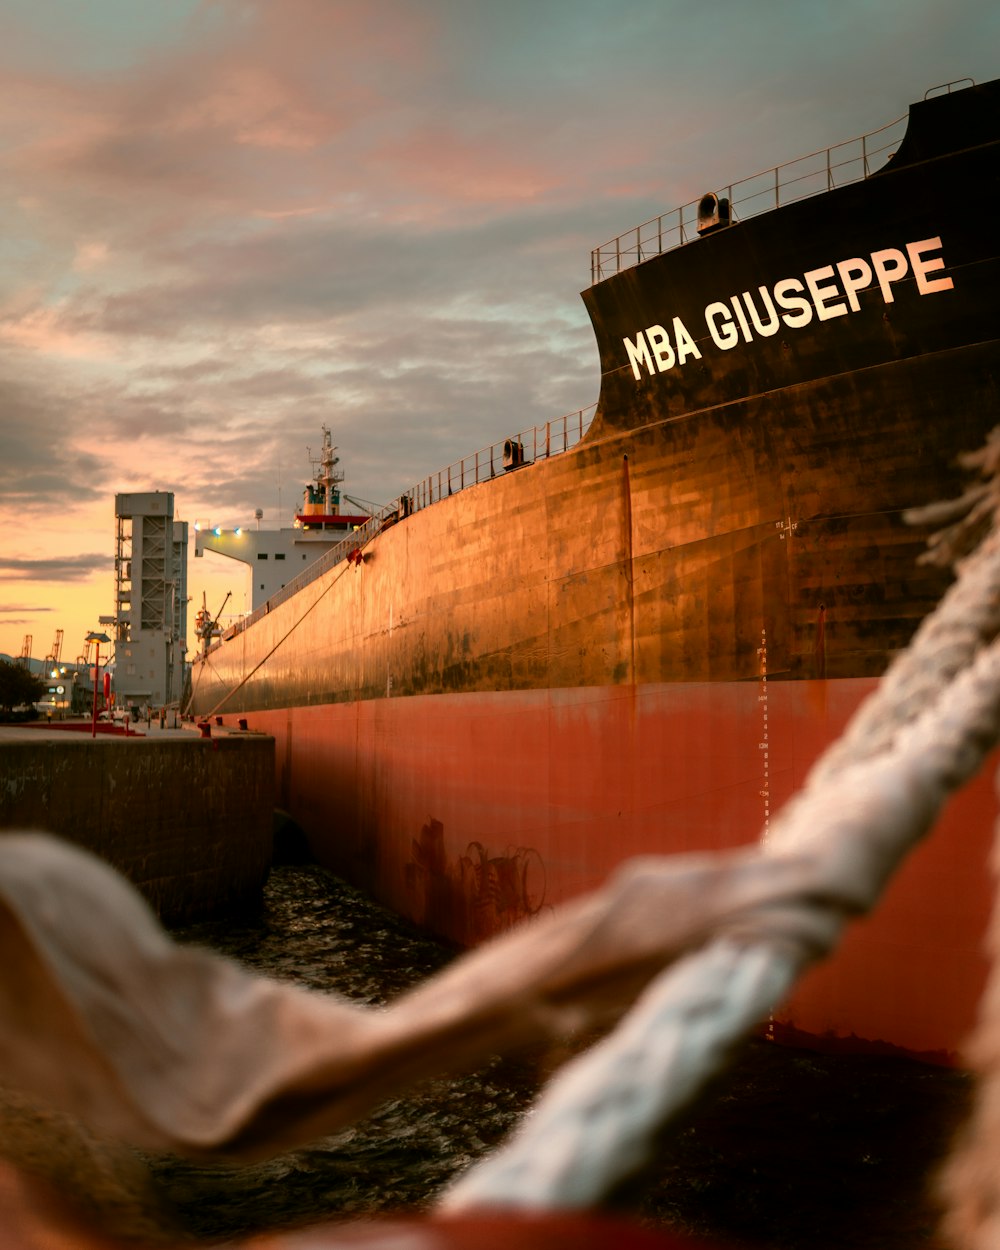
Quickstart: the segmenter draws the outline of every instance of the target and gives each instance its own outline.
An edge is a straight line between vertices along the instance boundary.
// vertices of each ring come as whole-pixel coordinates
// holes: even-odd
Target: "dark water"
[[[967,1107],[970,1086],[964,1075],[884,1057],[833,1058],[752,1041],[709,1097],[664,1139],[655,1165],[615,1197],[618,1209],[643,1223],[775,1250],[937,1250],[937,1212],[930,1182]],[[251,1168],[205,1167],[170,1158],[152,1160],[154,1174],[191,1232],[212,1239],[319,1220],[426,1210],[447,1181],[494,1146],[515,1125],[537,1091],[539,1072],[550,1056],[537,1054],[493,1060],[471,1075],[430,1082],[408,1097],[389,1100],[363,1122],[299,1151]],[[265,975],[372,1005],[383,1004],[446,964],[452,955],[332,876],[313,866],[274,869],[261,911],[252,921],[205,924],[174,932],[177,939],[211,946]]]
[[[214,1238],[321,1219],[423,1209],[451,1177],[496,1144],[514,1125],[534,1093],[534,1064],[527,1060],[505,1061],[498,1057],[472,1074],[425,1083],[409,1097],[389,1100],[365,1120],[305,1149],[262,1164],[238,1168],[198,1165],[175,1159],[151,1159],[154,1175],[188,1228],[199,1236]],[[383,1004],[444,966],[454,956],[319,867],[278,867],[271,872],[261,913],[249,920],[205,923],[172,931],[176,940],[207,946],[264,975],[373,1006]]]

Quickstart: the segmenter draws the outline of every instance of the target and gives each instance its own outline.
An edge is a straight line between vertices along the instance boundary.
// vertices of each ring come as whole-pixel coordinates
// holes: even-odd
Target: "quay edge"
[[[92,852],[121,872],[143,895],[164,924],[182,924],[235,912],[258,903],[272,860],[274,789],[274,740],[265,734],[218,733],[207,740],[185,730],[122,738],[35,728],[0,727],[0,832],[45,831]]]

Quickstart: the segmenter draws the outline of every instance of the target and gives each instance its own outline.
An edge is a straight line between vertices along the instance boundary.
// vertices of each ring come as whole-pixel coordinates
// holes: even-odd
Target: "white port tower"
[[[116,703],[131,706],[165,707],[180,700],[184,687],[187,640],[187,523],[175,520],[173,492],[116,493],[115,614],[100,621],[114,626],[114,666],[113,689]]]

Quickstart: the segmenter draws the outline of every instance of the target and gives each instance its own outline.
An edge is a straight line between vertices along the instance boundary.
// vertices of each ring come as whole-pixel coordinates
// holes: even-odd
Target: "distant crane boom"
[[[46,657],[46,667],[49,668],[56,666],[60,663],[64,633],[64,629],[57,629],[55,635],[50,654]]]

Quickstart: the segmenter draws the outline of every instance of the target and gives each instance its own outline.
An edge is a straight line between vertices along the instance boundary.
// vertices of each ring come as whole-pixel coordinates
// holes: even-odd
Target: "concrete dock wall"
[[[143,894],[165,923],[184,923],[236,910],[258,899],[271,862],[274,795],[274,739],[259,734],[223,734],[206,739],[191,731],[166,732],[145,737],[114,738],[44,730],[0,728],[0,831],[39,829],[54,833],[97,854],[125,875]]]

